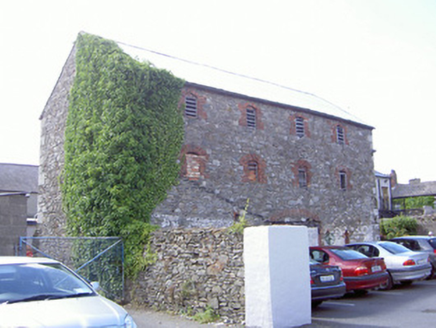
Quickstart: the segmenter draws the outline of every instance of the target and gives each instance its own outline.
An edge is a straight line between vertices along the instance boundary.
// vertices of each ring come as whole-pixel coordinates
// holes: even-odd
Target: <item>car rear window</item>
[[[436,238],[433,238],[428,240],[429,244],[434,248],[432,249],[436,249]]]
[[[381,242],[383,243],[379,243],[380,246],[389,252],[393,254],[398,254],[411,251],[407,248],[406,247],[396,243],[392,242]]]
[[[357,251],[351,249],[345,248],[334,248],[329,250],[332,252],[343,260],[353,260],[357,259],[368,258],[367,256]]]

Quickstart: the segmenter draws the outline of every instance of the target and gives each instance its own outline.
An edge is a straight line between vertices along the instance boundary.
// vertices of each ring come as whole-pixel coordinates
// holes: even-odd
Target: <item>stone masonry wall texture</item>
[[[169,191],[167,198],[155,209],[151,221],[163,227],[223,227],[231,225],[245,207],[248,198],[249,204],[247,216],[251,224],[267,224],[276,223],[303,224],[318,228],[320,243],[342,244],[346,230],[351,240],[375,239],[378,231],[375,219],[374,174],[372,151],[372,128],[367,126],[304,109],[286,106],[202,86],[187,83],[182,93],[197,96],[199,107],[198,118],[185,117],[185,136],[184,149],[198,149],[197,153],[201,158],[200,177],[193,179],[181,174],[180,183]],[[68,111],[68,96],[75,74],[75,50],[74,47],[42,114],[39,216],[43,235],[64,235],[65,223],[59,186],[64,158],[63,148],[65,124]],[[248,107],[254,108],[262,124],[253,129],[243,124],[244,109]],[[252,182],[247,177],[247,168],[243,166],[246,160],[258,158],[259,182]],[[309,184],[304,189],[298,186],[298,163],[305,163]],[[300,139],[295,133],[294,119],[298,116],[303,117],[306,135]],[[343,129],[345,142],[341,144],[335,142],[335,127],[339,124]],[[347,190],[340,189],[339,171],[345,172],[347,176]],[[184,162],[186,156],[181,156],[180,160],[183,168]]]
[[[372,132],[371,128],[306,111],[304,115],[309,135],[302,138],[292,134],[292,120],[301,110],[255,100],[249,102],[262,113],[263,129],[250,129],[240,124],[240,104],[248,103],[245,97],[200,87],[187,86],[206,101],[202,109],[208,119],[185,117],[185,145],[203,150],[207,155],[204,177],[194,181],[182,176],[179,184],[170,191],[167,198],[154,212],[153,222],[165,227],[184,227],[230,226],[234,221],[235,213],[240,214],[249,198],[248,218],[253,225],[275,222],[301,224],[311,221],[313,226],[318,227],[322,242],[327,235],[330,243],[344,243],[343,235],[347,230],[353,240],[373,239],[377,234],[374,215],[374,177],[372,151]],[[247,154],[261,159],[264,164],[265,182],[246,182],[241,161]],[[299,188],[296,165],[302,162],[309,168],[310,184],[305,188]],[[344,145],[333,142],[336,124],[341,124],[346,132]],[[347,172],[347,190],[341,190],[339,186],[339,170]]]
[[[161,229],[153,233],[150,252],[158,255],[157,261],[140,274],[135,285],[130,286],[130,300],[136,304],[159,309],[185,313],[202,311],[209,306],[226,322],[243,322],[245,313],[243,247],[243,236],[239,234],[229,234],[227,229],[187,229],[180,228],[176,229]]]

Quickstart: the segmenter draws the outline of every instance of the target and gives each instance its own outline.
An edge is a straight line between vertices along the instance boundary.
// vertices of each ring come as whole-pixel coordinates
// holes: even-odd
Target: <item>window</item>
[[[344,170],[340,170],[342,171],[339,171],[340,189],[342,190],[346,190],[347,188],[347,174]]]
[[[265,174],[266,163],[261,157],[256,154],[247,154],[240,159],[240,163],[243,171],[242,182],[246,182],[267,183],[267,178]]]
[[[336,140],[338,144],[344,144],[345,142],[345,136],[343,127],[339,125],[337,125],[336,128]]]
[[[296,135],[300,138],[304,137],[305,135],[305,129],[304,122],[304,118],[300,117],[297,117],[295,120],[295,127]]]
[[[307,169],[304,167],[299,167],[298,170],[298,179],[299,187],[302,188],[306,188],[308,185],[307,173]]]
[[[181,152],[179,156],[179,160],[181,161],[182,165],[180,175],[191,180],[197,180],[209,177],[206,173],[206,168],[208,157],[207,152],[197,146],[188,144],[183,146]]]
[[[189,117],[197,117],[197,100],[195,97],[191,96],[186,96],[185,99],[185,115]]]
[[[250,107],[246,109],[246,112],[247,126],[252,128],[256,128],[256,110],[253,108]]]
[[[258,181],[258,166],[257,162],[253,161],[249,161],[247,165],[248,171],[248,179],[251,181]]]

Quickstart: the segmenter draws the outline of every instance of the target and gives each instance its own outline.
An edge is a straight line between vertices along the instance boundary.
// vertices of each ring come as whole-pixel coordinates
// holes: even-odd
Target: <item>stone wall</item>
[[[19,244],[19,237],[26,236],[27,232],[27,197],[24,195],[18,194],[20,195],[10,195],[0,196],[0,256],[11,256],[16,255],[16,251]]]
[[[160,229],[154,233],[151,242],[151,252],[156,253],[158,257],[156,263],[147,267],[146,271],[140,274],[135,284],[129,287],[130,301],[145,306],[162,310],[194,314],[202,311],[208,306],[212,307],[220,316],[222,320],[230,322],[243,322],[245,313],[244,285],[243,236],[239,234],[229,234],[226,229],[183,229]]]
[[[44,236],[62,236],[65,232],[66,219],[62,209],[62,199],[60,190],[61,174],[64,164],[64,136],[66,121],[68,113],[68,97],[75,75],[75,47],[73,47],[56,84],[40,118],[41,122],[41,129],[39,178],[38,221],[40,224],[41,230],[40,234]]]
[[[334,243],[343,243],[343,233],[347,230],[351,240],[373,239],[377,235],[374,212],[376,205],[374,189],[375,182],[372,152],[372,128],[306,110],[255,99],[248,99],[240,95],[187,84],[183,92],[195,96],[201,100],[201,117],[185,117],[185,153],[198,154],[200,176],[194,179],[183,169],[180,183],[169,191],[167,199],[158,206],[153,214],[152,222],[164,227],[216,227],[229,226],[245,207],[248,198],[250,202],[247,216],[252,224],[263,224],[267,222],[287,222],[318,227],[322,238],[327,238]],[[262,124],[255,129],[244,127],[241,110],[248,104],[256,109]],[[248,159],[256,160],[259,165],[259,181],[253,182],[247,179],[244,166]],[[298,116],[304,116],[307,135],[301,138],[293,133],[293,119]],[[303,188],[298,185],[298,168],[301,164],[308,169],[308,186]],[[345,132],[345,141],[342,145],[335,141],[335,128],[339,124]],[[346,191],[340,188],[339,173],[342,169],[347,175]],[[181,157],[182,167],[188,166]]]
[[[183,96],[189,95],[197,98],[198,114],[196,118],[185,116],[185,140],[180,158],[182,169],[179,184],[168,192],[168,197],[153,211],[152,222],[163,227],[228,227],[242,213],[248,198],[250,202],[247,217],[252,225],[276,223],[303,224],[318,229],[321,243],[342,244],[346,233],[350,241],[370,240],[377,237],[375,186],[371,127],[309,110],[256,99],[225,91],[187,83],[182,91]],[[64,132],[68,109],[68,97],[75,75],[75,50],[74,47],[42,114],[39,214],[39,222],[43,222],[41,235],[64,236],[66,222],[62,207],[60,187],[64,162]],[[256,128],[248,128],[244,110],[247,106],[255,109],[258,120]],[[251,181],[246,167],[253,159],[258,165],[258,181]],[[298,170],[300,166],[307,169],[307,186],[299,187]],[[294,125],[296,117],[304,119],[305,134],[302,138],[297,133]],[[341,144],[336,141],[338,125],[344,133]],[[186,157],[190,160],[191,170],[195,170],[195,175],[188,176]],[[347,175],[345,188],[340,188],[342,172]]]

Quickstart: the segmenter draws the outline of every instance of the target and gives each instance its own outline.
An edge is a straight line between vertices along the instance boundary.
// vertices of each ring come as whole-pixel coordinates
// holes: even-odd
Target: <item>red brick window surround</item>
[[[295,187],[306,188],[310,187],[312,175],[311,170],[311,164],[304,160],[300,160],[292,166],[292,170],[294,177],[293,183]]]
[[[310,137],[310,133],[309,129],[308,118],[302,115],[298,114],[292,114],[294,115],[290,115],[291,126],[290,130],[290,134],[293,135],[297,136],[298,138],[309,137]]]
[[[207,103],[207,98],[201,95],[193,89],[187,88],[182,90],[182,96],[179,102],[179,108],[184,108],[184,116],[193,119],[199,118],[202,119],[207,120],[207,114],[204,109],[204,105]]]
[[[351,181],[351,172],[348,168],[344,167],[338,167],[336,170],[336,175],[338,186],[339,189],[344,191],[349,190],[352,188]]]
[[[205,173],[207,161],[209,156],[207,154],[202,148],[196,146],[190,145],[184,145],[179,158],[182,164],[181,172],[181,176],[188,178],[190,180],[198,180],[202,178],[208,178],[207,174]]]
[[[264,125],[262,121],[262,114],[260,109],[255,104],[251,103],[240,103],[239,105],[238,103],[238,108],[241,114],[239,121],[239,125],[242,126],[253,129],[254,130],[262,130],[264,129]]]
[[[266,166],[266,162],[259,156],[255,154],[249,154],[244,156],[240,159],[240,163],[243,168],[242,182],[250,182],[267,183],[267,179],[265,173]]]
[[[332,142],[342,145],[348,145],[347,130],[346,126],[345,126],[341,124],[334,124],[332,127]]]

